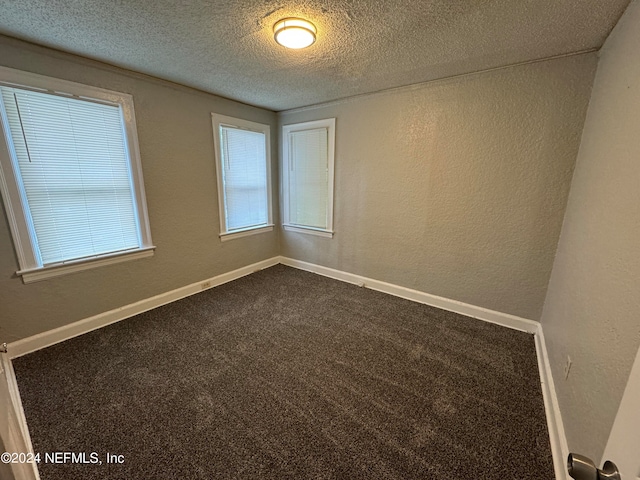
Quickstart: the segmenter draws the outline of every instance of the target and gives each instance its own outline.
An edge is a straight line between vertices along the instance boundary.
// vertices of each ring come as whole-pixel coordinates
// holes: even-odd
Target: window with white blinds
[[[290,230],[326,236],[333,236],[333,191],[335,118],[317,121],[283,126],[283,158],[284,228]]]
[[[5,200],[20,217],[16,223],[18,250],[22,250],[21,269],[26,272],[127,254],[150,248],[151,243],[142,188],[136,145],[135,130],[131,98],[125,95],[52,79],[55,84],[55,93],[41,89],[47,78],[24,73],[24,81],[32,79],[41,85],[0,83],[1,114],[8,155],[2,163],[5,178],[9,177],[13,188],[3,194]],[[10,77],[20,76],[17,71],[3,72]],[[24,226],[25,236],[20,233],[20,223]],[[130,125],[125,125],[125,118],[129,119]]]
[[[221,239],[226,240],[238,236],[273,230],[271,211],[269,138],[270,126],[216,114],[212,114],[216,151],[216,165],[218,177],[219,200],[221,227]]]

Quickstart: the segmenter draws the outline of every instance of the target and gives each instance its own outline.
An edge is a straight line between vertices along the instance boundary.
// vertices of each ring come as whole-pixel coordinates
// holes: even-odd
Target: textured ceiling
[[[600,47],[628,4],[630,0],[402,0],[386,1],[338,0],[1,0],[0,5],[0,33],[81,55],[197,88],[247,103],[278,111],[484,69]],[[276,21],[287,16],[301,16],[315,23],[318,29],[317,43],[304,50],[287,50],[273,42],[272,27]]]

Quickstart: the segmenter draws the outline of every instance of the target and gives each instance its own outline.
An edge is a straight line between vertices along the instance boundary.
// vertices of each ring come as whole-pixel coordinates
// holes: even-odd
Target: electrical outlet
[[[569,355],[567,358],[564,368],[564,372],[565,380],[567,380],[569,375],[572,364],[572,361]]]
[[[202,282],[201,286],[202,290],[203,290],[207,289],[211,287],[211,282],[209,281],[204,281],[206,282]]]

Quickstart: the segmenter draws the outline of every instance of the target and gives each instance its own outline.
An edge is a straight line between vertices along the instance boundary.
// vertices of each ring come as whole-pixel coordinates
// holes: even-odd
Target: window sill
[[[273,224],[252,227],[240,230],[229,232],[225,232],[220,234],[220,240],[223,242],[234,239],[248,236],[256,234],[268,232],[273,231]]]
[[[328,238],[333,238],[334,232],[329,230],[320,229],[311,227],[306,227],[290,225],[285,224],[283,227],[286,231],[308,234]]]
[[[151,246],[131,251],[102,255],[88,259],[75,260],[59,264],[17,271],[16,274],[22,277],[23,283],[27,284],[51,278],[98,267],[108,265],[119,263],[126,261],[149,257],[154,255],[155,246]]]

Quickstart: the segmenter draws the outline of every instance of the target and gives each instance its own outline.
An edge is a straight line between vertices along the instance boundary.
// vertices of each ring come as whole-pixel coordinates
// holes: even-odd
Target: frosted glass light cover
[[[305,20],[297,18],[288,18],[278,21],[274,26],[274,35],[276,42],[285,47],[293,49],[299,49],[308,47],[315,42],[316,36],[316,27],[311,23]]]

